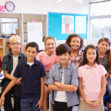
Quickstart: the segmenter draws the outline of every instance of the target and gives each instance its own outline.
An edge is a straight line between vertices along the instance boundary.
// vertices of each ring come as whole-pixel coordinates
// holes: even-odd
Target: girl
[[[2,93],[6,88],[7,86],[13,78],[13,75],[17,65],[23,61],[23,60],[27,58],[25,56],[21,51],[21,37],[18,35],[12,35],[9,39],[9,46],[10,50],[8,54],[3,57],[2,65],[3,75],[4,73],[4,78],[1,84],[2,84]],[[21,82],[21,78],[18,78],[16,84],[5,96],[6,100],[5,98],[4,107],[5,111],[20,111],[20,92]],[[11,98],[13,94],[14,102],[14,107],[12,107],[12,105]]]
[[[46,37],[44,41],[45,47],[45,51],[43,51],[38,54],[38,59],[43,63],[45,70],[46,74],[45,83],[47,80],[49,75],[49,71],[53,64],[54,65],[57,61],[57,57],[55,52],[56,42],[55,44],[55,39],[52,37]],[[47,111],[47,97],[49,92],[47,86],[45,86],[45,93],[44,102],[43,111]]]
[[[73,64],[74,64],[77,68],[82,60],[82,51],[79,50],[82,48],[83,44],[83,40],[79,35],[75,34],[70,34],[72,35],[69,35],[66,41],[66,45],[67,43],[71,48],[71,52],[70,59]]]
[[[101,64],[104,66],[108,73],[106,75],[106,79],[108,84],[107,85],[106,89],[106,93],[104,97],[104,103],[107,103],[105,104],[109,107],[107,108],[111,108],[111,87],[110,89],[111,85],[111,81],[110,77],[111,69],[111,59],[110,46],[110,42],[108,38],[101,38],[98,42],[98,51],[100,63]]]
[[[102,65],[99,64],[98,55],[96,47],[92,45],[88,45],[85,49],[83,56],[83,61],[81,63],[79,69],[78,67],[79,83],[79,87],[80,95],[81,95],[79,107],[79,111],[104,111],[104,108],[102,103],[102,99],[104,94],[106,84],[105,86],[105,74],[107,73],[105,69]]]

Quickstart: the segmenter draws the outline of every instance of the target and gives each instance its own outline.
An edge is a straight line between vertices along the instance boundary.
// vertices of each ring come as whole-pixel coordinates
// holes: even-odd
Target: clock
[[[15,5],[14,2],[10,1],[7,1],[5,4],[5,6],[6,10],[10,12],[14,10],[15,9]]]

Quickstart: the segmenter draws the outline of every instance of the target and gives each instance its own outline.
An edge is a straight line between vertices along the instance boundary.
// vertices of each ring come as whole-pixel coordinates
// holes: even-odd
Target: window
[[[91,5],[90,24],[90,35],[91,39],[96,39],[98,42],[98,38],[99,39],[102,37],[106,37],[110,39],[111,39],[111,1],[109,0],[105,1],[107,0],[92,0],[90,5]]]
[[[8,18],[0,18],[0,23],[1,31],[0,29],[1,34],[5,35],[12,34],[16,34],[16,32],[18,29],[18,19]]]

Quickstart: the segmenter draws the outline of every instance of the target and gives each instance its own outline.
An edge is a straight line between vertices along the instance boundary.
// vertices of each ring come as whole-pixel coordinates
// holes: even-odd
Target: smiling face
[[[79,50],[80,46],[80,44],[81,42],[79,37],[73,37],[70,42],[71,49],[78,50]]]
[[[45,48],[48,52],[52,52],[52,54],[55,50],[56,45],[54,40],[52,39],[47,39],[45,43]]]
[[[21,49],[21,44],[19,40],[14,40],[9,43],[9,47],[11,48],[12,54],[19,54]]]
[[[37,51],[35,47],[28,47],[26,50],[27,62],[33,62],[37,55]]]
[[[95,49],[89,48],[86,53],[86,56],[88,63],[94,63],[95,61],[97,56],[96,51]]]
[[[105,41],[100,41],[102,42],[98,43],[98,50],[104,54],[108,51],[110,47],[109,48],[109,44]]]
[[[12,35],[9,39],[9,46],[11,50],[12,54],[17,56],[20,52],[21,48],[21,37],[17,35]]]
[[[57,56],[59,61],[62,65],[66,65],[68,63],[70,56],[68,52],[66,52],[62,54]]]

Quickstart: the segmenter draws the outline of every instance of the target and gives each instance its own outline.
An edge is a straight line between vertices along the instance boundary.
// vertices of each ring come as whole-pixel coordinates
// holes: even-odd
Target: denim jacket
[[[70,63],[72,62],[68,62],[68,64],[64,69],[64,84],[78,86],[78,78],[77,69],[75,68],[73,64]],[[48,84],[55,84],[53,83],[57,81],[61,83],[62,81],[62,77],[63,69],[61,67],[60,62],[56,63],[58,64],[53,65],[49,72],[49,77],[47,83]],[[77,96],[76,92],[72,92],[66,91],[66,93],[67,103],[68,107],[79,104],[78,96]],[[52,103],[54,100],[55,95],[56,97],[56,92],[58,91],[54,91],[54,96],[52,93]]]

